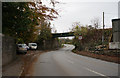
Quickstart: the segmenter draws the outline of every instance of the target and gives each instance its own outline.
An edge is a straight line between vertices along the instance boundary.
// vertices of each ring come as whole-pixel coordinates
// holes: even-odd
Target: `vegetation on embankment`
[[[108,45],[109,43],[109,39],[112,33],[112,29],[105,29],[104,32],[104,38],[105,36],[104,40],[104,44],[102,44],[102,29],[95,29],[94,27],[90,26],[83,26],[79,23],[75,23],[77,24],[74,24],[74,26],[72,30],[73,31],[75,36],[72,43],[73,43],[74,46],[75,44],[75,50],[81,51],[84,50],[88,50],[86,51],[91,50],[95,50],[95,47],[99,45]],[[82,36],[82,40],[79,40],[79,36]]]
[[[104,60],[111,62],[120,63],[120,59],[119,61],[120,57],[119,57],[120,55],[120,51],[116,50],[108,50],[108,47],[110,39],[112,33],[112,29],[111,28],[107,29],[104,29],[104,43],[102,43],[102,31],[103,31],[102,29],[98,29],[94,27],[90,26],[83,26],[79,23],[75,23],[73,28],[72,31],[74,31],[75,38],[73,40],[73,42],[72,42],[75,47],[76,48],[72,51],[75,53],[85,56],[87,56],[99,59]],[[78,39],[80,35],[81,37],[82,35],[82,40],[80,40]]]
[[[74,53],[81,55],[90,57],[102,60],[110,62],[112,62],[120,64],[120,56],[119,58],[120,54],[120,51],[116,52],[118,51],[111,51],[97,52],[93,52],[83,51],[79,51],[73,50]]]

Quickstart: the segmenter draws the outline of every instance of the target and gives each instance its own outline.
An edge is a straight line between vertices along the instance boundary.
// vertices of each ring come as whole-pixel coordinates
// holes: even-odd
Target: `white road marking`
[[[105,75],[92,70],[88,68],[84,68],[87,70],[94,73],[99,75],[102,76],[106,77],[107,78],[111,78],[109,77],[108,77]]]
[[[67,61],[73,64],[74,62],[70,60]]]

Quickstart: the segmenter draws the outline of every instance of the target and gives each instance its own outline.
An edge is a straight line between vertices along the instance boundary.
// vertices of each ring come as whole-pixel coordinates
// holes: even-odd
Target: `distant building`
[[[113,38],[113,42],[110,42],[109,45],[109,49],[120,49],[120,18],[118,19],[114,19],[112,20],[112,24]]]

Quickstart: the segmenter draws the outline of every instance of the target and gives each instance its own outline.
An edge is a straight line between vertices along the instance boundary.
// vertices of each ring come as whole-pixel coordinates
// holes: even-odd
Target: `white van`
[[[31,49],[36,50],[37,48],[37,43],[28,43],[29,49]]]

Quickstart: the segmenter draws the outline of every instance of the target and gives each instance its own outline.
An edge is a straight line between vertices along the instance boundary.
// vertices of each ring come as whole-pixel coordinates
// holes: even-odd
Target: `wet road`
[[[107,76],[118,76],[118,64],[104,61],[92,58],[79,55],[76,54],[71,52],[71,50],[75,47],[71,45],[65,45],[65,47],[61,49],[54,51],[47,52],[40,55],[37,61],[34,66],[34,71],[33,76],[104,76],[110,78]]]

